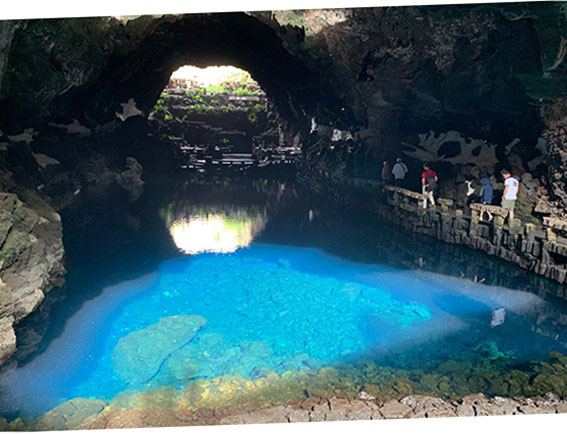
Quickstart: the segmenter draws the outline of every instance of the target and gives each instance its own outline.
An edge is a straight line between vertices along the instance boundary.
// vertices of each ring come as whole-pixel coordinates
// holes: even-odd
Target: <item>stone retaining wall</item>
[[[422,209],[422,194],[396,187],[383,187],[376,181],[342,177],[338,177],[329,173],[307,173],[303,170],[298,179],[313,192],[344,206],[352,206],[374,212],[384,219],[408,231],[434,237],[447,243],[464,245],[516,264],[535,273],[560,283],[567,282],[567,221],[546,217],[540,225],[525,223],[516,218],[511,225],[505,224],[504,213],[496,212],[491,222],[481,220],[480,208],[473,206],[469,209],[457,209],[451,199],[438,199],[436,208]],[[558,296],[567,296],[566,292]]]
[[[385,195],[386,203],[377,205],[377,212],[380,216],[414,232],[435,237],[447,243],[461,244],[514,263],[522,267],[563,284],[567,278],[567,240],[564,236],[563,226],[565,222],[549,221],[545,218],[545,222],[541,227],[531,223],[524,224],[517,218],[507,225],[502,213],[496,214],[491,222],[481,219],[482,207],[472,206],[469,210],[451,209],[452,201],[440,199],[436,207],[423,209],[414,197],[415,192],[394,191],[386,188]]]

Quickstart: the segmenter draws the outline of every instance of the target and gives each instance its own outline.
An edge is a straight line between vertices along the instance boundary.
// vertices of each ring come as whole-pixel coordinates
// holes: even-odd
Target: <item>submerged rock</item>
[[[188,380],[198,378],[213,378],[223,374],[232,375],[240,375],[247,378],[258,378],[267,367],[272,352],[265,342],[240,342],[237,347],[226,347],[223,343],[223,336],[217,333],[203,333],[199,338],[188,345],[173,353],[168,361],[168,368],[169,374],[178,380]]]
[[[98,414],[103,410],[106,405],[105,401],[83,398],[75,398],[56,407],[48,412],[37,422],[36,430],[57,430],[74,429],[90,417]]]
[[[163,318],[157,323],[143,329],[137,330],[121,338],[113,352],[112,357],[115,372],[118,377],[128,383],[139,384],[146,382],[156,375],[164,361],[168,359],[172,353],[191,341],[207,321],[201,316],[190,316],[180,315]]]

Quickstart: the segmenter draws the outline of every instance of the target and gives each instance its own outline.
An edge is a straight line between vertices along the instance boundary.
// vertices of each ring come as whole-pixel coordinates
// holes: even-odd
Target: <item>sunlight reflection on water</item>
[[[224,215],[214,214],[193,216],[174,221],[169,228],[170,233],[178,249],[187,254],[196,254],[205,252],[222,253],[234,252],[239,248],[248,246],[252,241],[264,228],[266,223],[265,218],[261,215],[249,217],[245,215],[232,218]]]

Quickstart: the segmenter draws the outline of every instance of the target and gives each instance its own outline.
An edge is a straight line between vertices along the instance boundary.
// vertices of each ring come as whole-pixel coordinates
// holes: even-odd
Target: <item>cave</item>
[[[538,2],[46,19],[0,21],[0,431],[187,425],[423,416],[427,403],[436,402],[428,416],[566,411],[567,321],[567,182],[565,138],[567,81],[565,3]]]

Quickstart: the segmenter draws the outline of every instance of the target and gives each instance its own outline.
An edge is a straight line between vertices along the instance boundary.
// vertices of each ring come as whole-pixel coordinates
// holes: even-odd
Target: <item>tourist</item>
[[[489,205],[492,204],[493,198],[493,188],[489,178],[485,177],[484,177],[479,181],[482,186],[481,204]]]
[[[505,181],[503,186],[505,186],[502,198],[501,207],[508,210],[508,224],[514,219],[514,211],[515,203],[517,196],[519,185],[519,181],[513,177],[510,171],[506,169],[502,169],[501,173]]]
[[[421,175],[422,181],[422,192],[425,196],[423,203],[423,208],[426,209],[428,200],[430,202],[431,206],[435,206],[434,194],[436,190],[438,179],[438,177],[435,171],[431,170],[428,163],[425,163],[423,166],[424,170]]]
[[[485,175],[480,181],[482,188],[481,203],[485,205],[491,205],[493,200],[493,188],[491,183],[489,179]],[[488,215],[488,221],[492,221],[493,217],[491,213],[487,210],[485,211]]]
[[[406,174],[408,173],[408,169],[405,163],[404,164],[401,158],[397,158],[396,160],[396,164],[393,166],[392,173],[394,177],[394,184],[399,187],[400,187],[404,186]]]
[[[393,176],[391,168],[389,164],[385,159],[383,162],[383,166],[381,174],[382,180],[385,185],[387,185],[391,184],[393,180]]]

